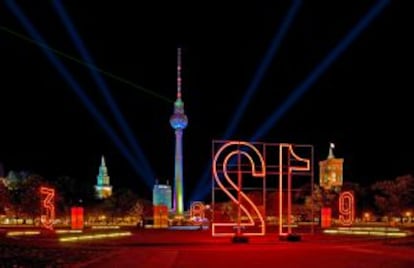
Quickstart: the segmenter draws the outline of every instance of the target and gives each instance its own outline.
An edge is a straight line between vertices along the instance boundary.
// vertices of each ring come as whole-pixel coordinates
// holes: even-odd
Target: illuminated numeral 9
[[[261,154],[255,146],[247,142],[231,141],[224,144],[216,153],[213,160],[213,176],[215,182],[226,195],[230,198],[232,202],[236,204],[238,209],[238,216],[237,222],[224,222],[220,223],[215,221],[212,225],[212,236],[232,236],[236,235],[234,232],[224,232],[216,231],[217,227],[230,227],[237,228],[237,235],[242,235],[240,229],[249,226],[255,226],[260,230],[256,232],[251,232],[247,231],[242,234],[246,236],[264,235],[265,231],[265,223],[264,218],[255,204],[242,190],[242,173],[246,173],[241,171],[240,162],[237,164],[238,168],[237,173],[237,179],[231,178],[232,173],[228,169],[229,162],[232,157],[245,157],[248,161],[251,168],[250,172],[253,177],[261,177],[264,181],[265,175],[265,162]],[[231,193],[225,185],[223,184],[226,183],[238,194]],[[247,222],[241,222],[241,213],[247,218]],[[255,216],[259,222],[257,225],[252,217]],[[218,166],[222,163],[222,171]],[[256,215],[252,215],[251,210]],[[222,162],[219,159],[224,158]],[[224,177],[224,178],[220,176],[221,173]],[[233,182],[237,180],[237,184]],[[255,169],[259,166],[258,170]]]
[[[354,220],[354,197],[352,193],[353,192],[345,191],[347,192],[342,192],[339,197],[339,214],[340,212],[339,220],[341,224],[347,226],[352,225],[352,224]]]
[[[54,204],[55,190],[52,188],[44,187],[40,187],[41,201],[41,209],[42,213],[41,218],[41,222],[44,227],[48,229],[53,230],[53,224],[55,217],[55,209]],[[45,214],[42,214],[44,210]]]

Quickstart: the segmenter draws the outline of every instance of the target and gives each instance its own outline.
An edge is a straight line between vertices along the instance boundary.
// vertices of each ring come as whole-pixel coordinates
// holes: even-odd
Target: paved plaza
[[[101,239],[78,242],[59,242],[56,237],[21,237],[11,238],[1,236],[0,267],[43,267],[49,265],[53,267],[166,267],[188,268],[193,267],[285,267],[403,267],[414,267],[414,241],[413,237],[392,239],[388,238],[327,235],[318,233],[314,234],[305,234],[301,236],[301,241],[295,242],[280,240],[275,233],[261,237],[252,237],[246,244],[234,244],[229,237],[213,238],[209,230],[187,231],[157,230],[141,230],[131,229],[132,235],[126,237]]]

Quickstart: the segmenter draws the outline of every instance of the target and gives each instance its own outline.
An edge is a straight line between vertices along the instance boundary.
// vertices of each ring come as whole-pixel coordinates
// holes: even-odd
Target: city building
[[[153,206],[166,205],[169,211],[170,210],[172,209],[172,190],[171,185],[167,184],[155,184],[153,188]]]
[[[104,199],[110,197],[112,194],[112,187],[110,184],[110,179],[106,165],[104,156],[102,156],[101,159],[101,163],[99,168],[99,172],[97,176],[97,183],[95,186],[95,192],[96,198],[100,199]]]
[[[339,191],[343,184],[343,163],[344,159],[340,158],[335,158],[333,151],[335,147],[334,143],[330,143],[329,152],[327,159],[319,162],[319,166],[320,170],[319,174],[320,178],[320,185],[323,189],[328,190],[332,190]]]

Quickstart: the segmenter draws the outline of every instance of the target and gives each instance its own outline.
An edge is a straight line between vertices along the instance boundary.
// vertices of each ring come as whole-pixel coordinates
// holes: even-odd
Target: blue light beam
[[[3,26],[0,26],[0,30],[12,35],[15,37],[19,38],[19,39],[38,46],[43,47],[48,50],[59,56],[77,63],[89,68],[93,69],[102,74],[114,80],[122,83],[126,85],[139,90],[146,94],[150,95],[171,104],[175,102],[174,101],[162,95],[138,85],[128,80],[111,73],[103,70],[95,66],[80,60],[65,53],[56,49],[49,47],[44,44],[39,43],[34,40]]]
[[[104,80],[100,75],[95,69],[89,68],[93,78],[97,84],[106,101],[114,115],[130,145],[146,173],[150,177],[148,177],[152,182],[154,184],[155,177],[153,172],[147,159],[144,154],[142,149],[136,140],[129,126],[110,92],[108,87]],[[80,53],[83,58],[88,64],[95,65],[93,60],[91,56],[88,52],[82,40],[70,18],[62,4],[60,0],[55,0],[57,1],[52,1],[53,5],[66,29],[74,42],[77,49]]]
[[[252,96],[256,91],[275,55],[279,47],[281,42],[286,34],[291,24],[299,9],[301,2],[300,0],[294,0],[286,16],[283,21],[282,25],[276,33],[261,63],[254,76],[242,100],[238,106],[236,111],[222,139],[225,140],[232,136],[239,123],[244,112]]]
[[[359,35],[385,7],[389,2],[389,0],[379,0],[358,23],[339,43],[311,73],[288,97],[284,103],[274,111],[268,119],[262,125],[253,136],[250,140],[253,141],[257,140],[263,137],[274,125],[295,103],[317,80],[332,64],[348,47]]]
[[[277,52],[279,47],[287,32],[301,5],[302,1],[300,0],[294,0],[291,6],[283,20],[282,24],[274,36],[263,59],[252,80],[248,87],[244,96],[237,108],[236,112],[234,114],[232,119],[229,124],[222,140],[226,140],[232,136],[239,123],[244,112],[252,96],[255,92],[266,73],[267,70]],[[193,197],[197,198],[198,194],[197,193],[204,190],[206,188],[204,186],[209,179],[209,176],[212,162],[210,160],[196,188],[193,192]],[[196,199],[190,199],[193,200],[198,200]]]
[[[270,129],[312,85],[326,70],[334,61],[355,39],[369,24],[385,7],[389,2],[389,0],[379,0],[359,22],[328,55],[300,85],[291,93],[286,101],[279,108],[275,110],[269,118],[258,130],[249,141],[256,141],[265,135]],[[204,197],[211,191],[211,189],[205,180],[204,187],[198,187],[197,197],[202,199]]]
[[[68,83],[78,96],[87,108],[92,115],[98,122],[115,144],[134,169],[135,172],[143,178],[149,188],[153,186],[150,182],[145,180],[147,174],[140,167],[136,165],[135,160],[129,152],[127,147],[122,142],[91,101],[61,62],[56,58],[54,54],[43,48],[42,49],[46,56],[50,61],[56,68],[62,76]],[[46,45],[45,41],[38,31],[34,28],[32,24],[13,0],[5,0],[7,6],[18,19],[29,33],[33,39]]]

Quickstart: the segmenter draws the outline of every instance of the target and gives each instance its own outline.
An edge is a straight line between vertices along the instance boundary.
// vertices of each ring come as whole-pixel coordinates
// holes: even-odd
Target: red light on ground
[[[84,225],[84,219],[83,214],[84,216],[84,211],[83,207],[72,207],[71,210],[71,228],[74,229],[83,229]]]
[[[168,206],[164,205],[157,205],[153,207],[154,228],[167,228],[168,226]]]
[[[48,229],[53,230],[53,223],[55,219],[55,210],[54,203],[55,191],[53,188],[45,187],[40,187],[41,201],[41,222],[43,226],[44,227]]]
[[[331,218],[332,212],[331,208],[328,208],[326,207],[321,209],[321,228],[327,228],[331,226]]]

